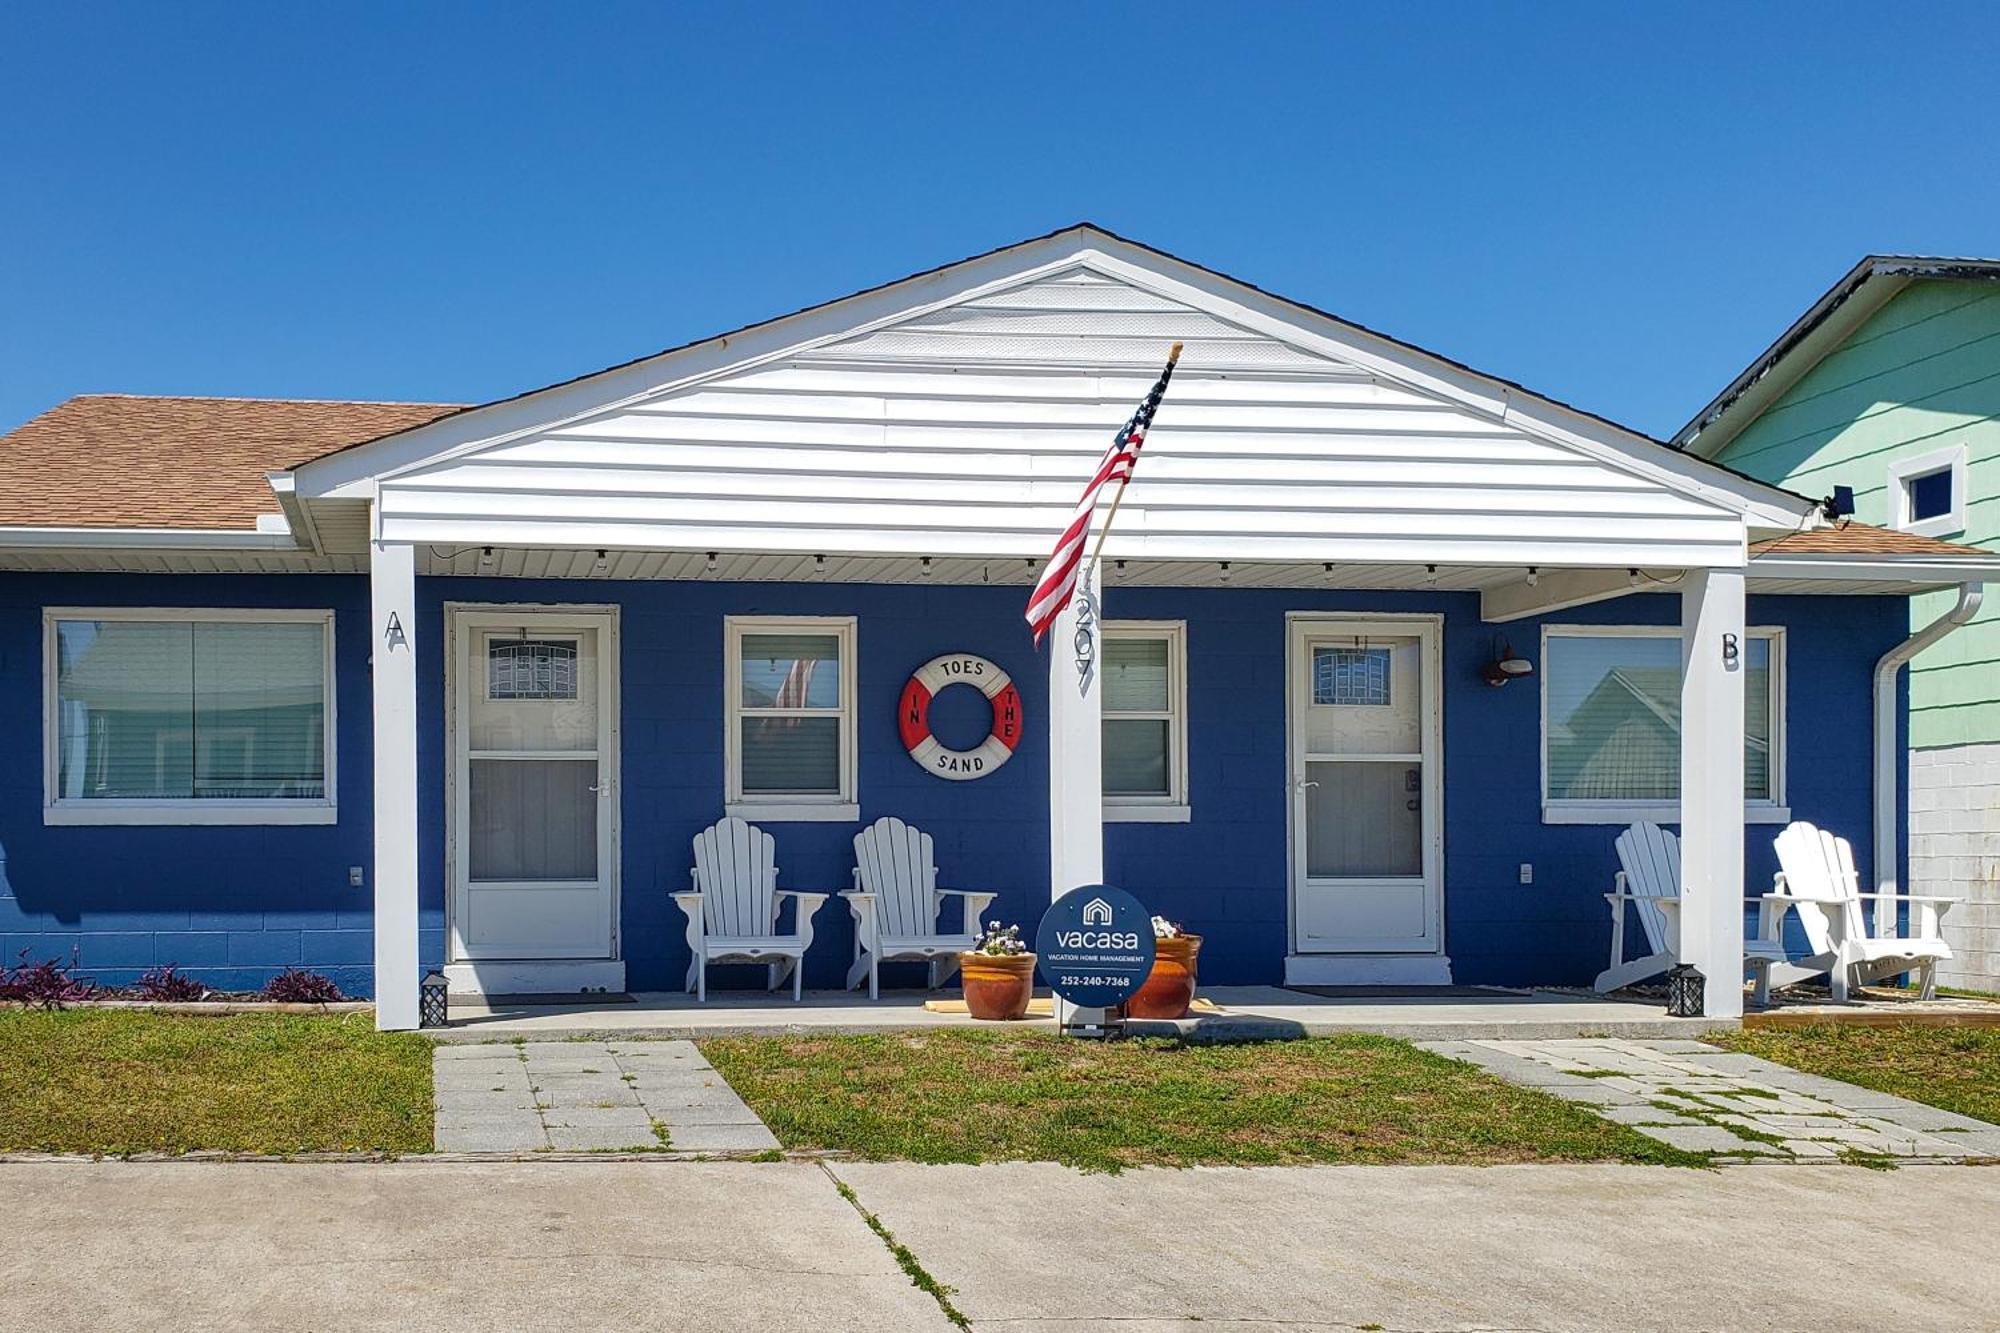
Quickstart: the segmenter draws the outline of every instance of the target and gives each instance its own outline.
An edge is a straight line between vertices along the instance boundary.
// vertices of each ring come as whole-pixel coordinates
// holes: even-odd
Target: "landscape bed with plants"
[[[76,954],[67,962],[57,959],[30,960],[25,950],[13,965],[0,965],[0,1002],[50,1009],[103,1001],[131,1001],[160,1004],[175,1004],[220,1001],[261,1002],[279,1004],[334,1004],[348,999],[330,978],[302,969],[288,968],[278,973],[259,991],[231,992],[214,990],[170,964],[149,970],[128,986],[108,986],[75,975]]]

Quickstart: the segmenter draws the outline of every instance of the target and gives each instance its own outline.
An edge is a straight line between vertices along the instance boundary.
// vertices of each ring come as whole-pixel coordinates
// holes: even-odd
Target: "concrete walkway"
[[[2000,1169],[1923,1167],[1894,1171],[1588,1167],[1207,1169],[1088,1175],[1041,1163],[948,1168],[893,1164],[695,1163],[654,1158],[622,1162],[267,1164],[68,1162],[0,1164],[0,1214],[9,1220],[0,1266],[9,1320],[43,1330],[237,1328],[464,1331],[586,1329],[950,1333],[938,1303],[912,1285],[860,1212],[867,1209],[938,1283],[977,1333],[1285,1329],[1588,1330],[1983,1328],[1999,1307]]]
[[[1829,1160],[1845,1155],[1950,1161],[2000,1158],[2000,1126],[1694,1041],[1607,1039],[1501,1040],[1419,1043],[1437,1053],[1476,1063],[1505,1079],[1587,1105],[1600,1114],[1683,1150],[1778,1160]]]
[[[758,1151],[778,1147],[777,1139],[689,1041],[540,1041],[483,1045],[443,1045],[434,1052],[435,1146],[439,1152],[512,1153],[539,1151]]]

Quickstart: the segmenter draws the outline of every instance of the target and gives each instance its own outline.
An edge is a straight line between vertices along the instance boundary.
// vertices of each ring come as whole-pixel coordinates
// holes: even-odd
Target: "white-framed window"
[[[1185,622],[1173,621],[1112,621],[1103,625],[1102,770],[1105,819],[1112,821],[1186,822],[1190,817],[1187,783]]]
[[[855,686],[856,619],[849,617],[776,617],[734,616],[725,619],[726,810],[730,814],[752,819],[845,821],[858,819]]]
[[[1547,823],[1679,822],[1682,637],[1678,628],[1627,626],[1545,626],[1541,662],[1543,822]],[[1785,799],[1785,635],[1780,627],[1749,627],[1745,637],[1745,819],[1751,823],[1786,822],[1791,818]]]
[[[1892,463],[1888,470],[1890,525],[1915,535],[1940,537],[1962,532],[1966,523],[1968,452],[1963,445],[1931,452]]]
[[[44,821],[48,824],[330,824],[336,822],[334,644],[331,610],[100,608],[45,608],[43,617],[44,695]]]

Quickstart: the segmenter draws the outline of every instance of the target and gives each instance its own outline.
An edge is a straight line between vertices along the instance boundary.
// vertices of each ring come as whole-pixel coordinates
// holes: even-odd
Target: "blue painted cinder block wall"
[[[348,866],[370,866],[367,584],[357,577],[0,576],[0,843],[7,855],[0,924],[9,954],[64,955],[77,945],[86,971],[111,982],[172,961],[222,986],[254,986],[285,964],[325,970],[356,994],[369,990],[370,887],[349,888]],[[722,812],[722,617],[733,614],[850,614],[859,617],[860,793],[863,821],[896,813],[933,833],[946,884],[999,891],[990,915],[1030,925],[1046,900],[1046,668],[1027,643],[1018,588],[914,587],[420,579],[421,953],[427,965],[444,958],[444,602],[616,603],[622,608],[624,773],[621,937],[632,989],[677,988],[687,967],[682,919],[666,895],[687,885],[688,840]],[[1203,976],[1217,984],[1279,981],[1286,944],[1285,612],[1293,610],[1443,613],[1446,945],[1461,982],[1584,984],[1605,962],[1614,827],[1542,825],[1539,796],[1539,690],[1529,681],[1495,691],[1478,679],[1498,632],[1539,663],[1539,624],[1482,625],[1474,596],[1236,589],[1113,589],[1109,617],[1188,621],[1191,823],[1107,825],[1107,876],[1207,937]],[[41,823],[41,609],[44,605],[333,606],[337,614],[340,823],[329,827],[44,828]],[[1788,627],[1789,798],[1795,815],[1847,833],[1870,865],[1870,667],[1908,628],[1900,599],[1751,598],[1751,621]],[[905,757],[895,731],[894,701],[911,669],[943,651],[974,652],[996,660],[1020,685],[1030,724],[1017,757],[992,777],[962,785],[934,779]],[[833,892],[850,886],[852,824],[773,823],[784,885]],[[850,918],[837,900],[822,910],[807,983],[839,985],[851,952]],[[1678,598],[1651,594],[1552,615],[1554,623],[1675,624]],[[983,732],[983,707],[966,691],[947,691],[934,716],[947,743],[969,742]],[[1748,891],[1769,886],[1769,827],[1749,830]],[[1518,884],[1521,862],[1535,865],[1535,883]]]
[[[152,576],[0,574],[0,852],[6,857],[0,892],[0,935],[10,964],[25,950],[32,959],[77,956],[82,972],[106,984],[127,983],[152,966],[172,963],[220,988],[253,990],[282,968],[300,965],[332,976],[348,993],[368,995],[372,982],[372,887],[348,885],[349,866],[369,867],[372,855],[368,592],[365,579],[340,576]],[[41,626],[44,607],[331,607],[335,613],[338,824],[318,826],[164,827],[116,826],[43,827],[43,704]]]

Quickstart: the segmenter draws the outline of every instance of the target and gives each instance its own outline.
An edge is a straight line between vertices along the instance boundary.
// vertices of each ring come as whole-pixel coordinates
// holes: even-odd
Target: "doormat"
[[[944,1014],[965,1014],[969,1013],[967,1003],[962,999],[934,999],[925,1001],[924,1008],[929,1012]],[[1053,1017],[1053,1001],[1048,996],[1030,999],[1027,1012],[1029,1016]],[[1207,999],[1196,998],[1190,1005],[1190,1014],[1218,1014],[1224,1011]]]
[[[516,1006],[588,1006],[618,1004],[636,1004],[636,996],[623,992],[576,992],[572,993],[521,993],[488,995],[484,1002],[488,1008],[503,1005]]]

